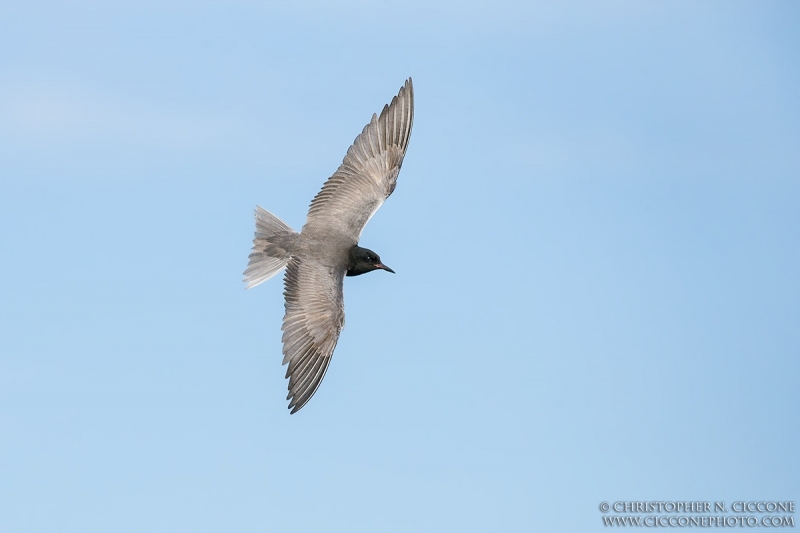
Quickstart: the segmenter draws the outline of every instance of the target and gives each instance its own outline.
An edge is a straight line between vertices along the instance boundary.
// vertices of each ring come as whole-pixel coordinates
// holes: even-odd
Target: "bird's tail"
[[[269,279],[279,272],[287,265],[292,253],[292,244],[298,235],[286,224],[277,217],[257,205],[255,213],[256,230],[247,268],[244,272],[244,282],[247,284],[246,288],[251,288]]]

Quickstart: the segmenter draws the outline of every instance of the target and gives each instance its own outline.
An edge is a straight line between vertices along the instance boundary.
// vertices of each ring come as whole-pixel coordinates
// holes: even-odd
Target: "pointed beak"
[[[377,268],[385,270],[391,273],[395,273],[392,269],[385,265],[381,263],[379,263],[375,265]]]

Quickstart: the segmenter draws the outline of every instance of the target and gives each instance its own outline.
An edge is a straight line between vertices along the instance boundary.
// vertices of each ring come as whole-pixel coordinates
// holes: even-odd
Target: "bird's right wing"
[[[344,271],[339,272],[313,261],[304,262],[296,256],[289,261],[285,277],[285,314],[283,322],[283,364],[288,364],[286,376],[289,380],[287,400],[292,414],[302,408],[315,393],[323,378],[344,324],[343,293],[343,283]]]
[[[326,181],[321,190],[312,201],[303,233],[327,235],[333,228],[337,234],[349,236],[353,244],[357,243],[364,226],[395,188],[397,179],[408,145],[413,121],[414,107],[413,85],[410,77],[396,96],[383,109],[379,116],[375,115],[352,144],[338,170]]]

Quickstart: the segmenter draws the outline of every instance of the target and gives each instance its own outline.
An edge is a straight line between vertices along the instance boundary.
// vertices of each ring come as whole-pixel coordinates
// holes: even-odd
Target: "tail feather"
[[[291,256],[290,243],[293,236],[297,235],[291,228],[278,218],[257,205],[255,212],[256,230],[252,250],[249,256],[248,266],[244,272],[244,280],[247,290],[271,278],[283,269],[287,264]]]

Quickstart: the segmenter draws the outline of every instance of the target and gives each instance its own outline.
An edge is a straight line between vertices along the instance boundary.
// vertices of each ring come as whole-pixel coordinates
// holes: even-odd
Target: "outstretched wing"
[[[344,324],[343,293],[342,288],[344,271],[339,272],[313,261],[304,262],[296,256],[289,261],[285,277],[285,314],[283,322],[283,364],[288,364],[286,376],[289,380],[287,401],[292,414],[302,408],[317,390],[328,367],[333,352]]]
[[[369,123],[355,140],[337,171],[326,181],[321,190],[312,201],[303,233],[326,235],[332,230],[336,233],[350,237],[353,243],[357,243],[364,226],[395,188],[397,179],[408,144],[413,120],[413,86],[410,77],[389,105],[384,106],[380,116],[374,115]]]

